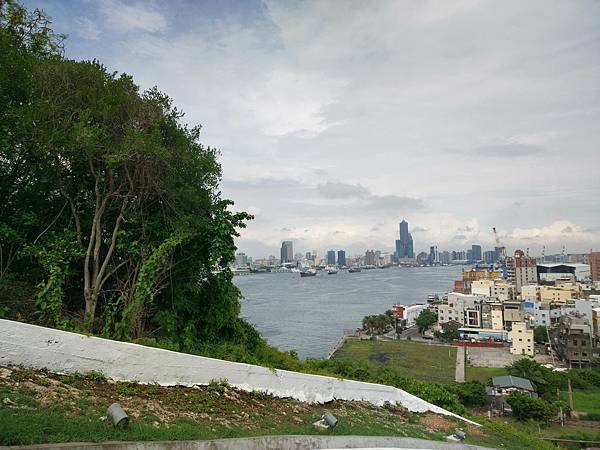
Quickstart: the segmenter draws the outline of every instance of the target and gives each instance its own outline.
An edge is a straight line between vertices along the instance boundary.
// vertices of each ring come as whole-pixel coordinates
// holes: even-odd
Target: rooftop
[[[528,379],[523,378],[509,375],[504,376],[500,376],[492,377],[492,385],[495,387],[506,388],[513,387],[526,390],[533,392],[535,391],[531,383]]]

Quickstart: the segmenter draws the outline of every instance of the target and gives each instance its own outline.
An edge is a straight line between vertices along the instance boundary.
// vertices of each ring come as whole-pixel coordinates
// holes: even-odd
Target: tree
[[[458,383],[453,383],[447,386],[448,390],[457,395],[463,405],[471,407],[478,407],[483,406],[486,402],[487,398],[485,386],[482,382],[475,380]]]
[[[533,398],[527,395],[517,391],[513,391],[506,399],[507,403],[511,406],[513,416],[518,420],[522,421],[533,420],[543,422],[547,422],[556,417],[558,410],[557,406],[542,399],[537,398]]]
[[[534,329],[534,342],[539,344],[543,344],[548,343],[548,335],[547,330],[545,326],[536,326]]]
[[[441,325],[442,329],[441,331],[437,330],[434,334],[435,337],[443,341],[448,342],[454,341],[460,339],[460,334],[458,330],[460,325],[460,324],[452,322],[448,322]]]
[[[173,106],[171,99],[156,88],[142,92],[128,74],[109,73],[98,61],[77,62],[62,57],[62,37],[52,33],[48,18],[39,11],[30,14],[14,0],[0,1],[0,233],[0,299],[11,297],[21,282],[33,290],[38,314],[25,319],[55,326],[86,330],[122,339],[149,338],[160,340],[169,348],[200,352],[225,343],[259,352],[266,345],[257,332],[239,317],[240,294],[227,267],[234,257],[234,239],[251,215],[234,211],[232,201],[222,198],[218,187],[221,175],[218,151],[201,143],[200,127],[182,123],[183,114]],[[14,310],[0,304],[4,315]]]
[[[535,361],[528,358],[522,358],[507,366],[508,374],[520,377],[530,380],[540,396],[552,398],[556,395],[556,390],[565,385],[564,376],[545,367]]]
[[[419,315],[416,319],[416,324],[420,333],[422,333],[429,329],[433,325],[437,322],[437,314],[433,310],[429,309],[424,309]]]

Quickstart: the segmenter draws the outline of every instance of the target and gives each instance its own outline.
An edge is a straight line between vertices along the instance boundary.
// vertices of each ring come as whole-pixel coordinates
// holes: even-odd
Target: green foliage
[[[155,88],[142,92],[129,75],[109,72],[97,61],[74,61],[61,57],[62,37],[53,33],[49,19],[40,11],[29,12],[16,1],[0,1],[0,211],[0,314],[16,319],[101,334],[108,338],[135,339],[149,338],[182,351],[198,353],[212,347],[234,346],[240,358],[247,358],[256,351],[268,353],[263,339],[239,318],[240,294],[227,267],[234,258],[234,239],[252,216],[234,210],[232,201],[220,197],[219,184],[221,173],[218,150],[200,144],[200,127],[181,123],[182,115],[170,98]],[[36,314],[25,305],[35,304]]]
[[[531,420],[543,422],[548,422],[556,417],[558,410],[557,406],[539,398],[534,398],[514,390],[506,399],[507,403],[511,406],[513,415],[517,420],[524,421]]]
[[[363,329],[370,334],[381,334],[383,333],[392,326],[393,322],[390,316],[386,313],[387,314],[371,315],[365,316],[362,321]]]
[[[545,326],[536,326],[534,329],[534,342],[539,344],[543,344],[548,342],[548,335],[547,330]]]
[[[573,388],[583,389],[600,388],[600,369],[584,368],[581,369],[575,368],[569,370],[567,375],[571,380]]]
[[[364,362],[360,362],[334,359],[332,360],[307,360],[304,366],[305,371],[320,374],[337,376],[355,380],[389,385],[402,389],[436,405],[459,414],[464,413],[464,406],[460,401],[457,395],[442,385],[430,382],[404,378],[398,372],[391,368],[374,367]]]
[[[445,323],[441,325],[443,326],[441,331],[437,330],[434,334],[435,337],[445,342],[449,342],[457,340],[461,337],[458,331],[458,325],[450,323]]]
[[[453,383],[446,386],[449,391],[456,394],[462,404],[468,407],[481,407],[486,403],[487,397],[484,384],[479,381],[474,380],[461,383]]]
[[[230,385],[226,379],[214,379],[209,381],[208,387],[208,391],[211,392],[215,392],[221,394],[225,392],[226,390],[230,389]]]
[[[427,331],[431,326],[437,323],[437,314],[433,310],[429,309],[424,309],[419,315],[416,319],[416,324],[418,328],[420,333]]]
[[[556,391],[566,384],[566,380],[565,375],[558,372],[555,372],[528,358],[523,358],[507,366],[508,374],[528,379],[531,381],[537,392],[541,397],[552,398],[556,398]]]
[[[106,377],[102,372],[93,370],[86,373],[85,376],[87,379],[95,382],[100,383],[106,382]]]

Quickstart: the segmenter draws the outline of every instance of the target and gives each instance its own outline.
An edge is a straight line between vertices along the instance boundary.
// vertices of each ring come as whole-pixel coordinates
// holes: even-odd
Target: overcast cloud
[[[277,253],[281,239],[294,239],[296,251],[342,248],[361,253],[368,247],[392,251],[400,220],[405,218],[415,230],[415,248],[420,251],[435,243],[442,249],[463,249],[472,243],[493,246],[492,226],[497,227],[509,247],[530,247],[533,254],[546,244],[547,251],[583,252],[600,245],[600,1],[498,0],[257,2],[253,1],[143,1],[103,0],[92,2],[27,0],[29,7],[43,7],[54,17],[58,31],[68,33],[67,54],[73,58],[100,59],[111,69],[131,73],[144,89],[157,84],[187,113],[186,121],[203,125],[205,143],[222,149],[223,194],[256,216],[238,241],[239,249],[257,257]]]

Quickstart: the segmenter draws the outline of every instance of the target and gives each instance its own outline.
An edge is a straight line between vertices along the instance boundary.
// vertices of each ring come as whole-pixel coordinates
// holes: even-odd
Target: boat
[[[309,277],[316,276],[317,274],[316,270],[312,269],[306,269],[308,270],[301,271],[300,274],[301,277]]]
[[[361,272],[362,270],[361,268],[357,266],[352,266],[354,267],[350,267],[348,271],[350,273]]]
[[[330,275],[337,274],[338,273],[338,269],[333,267],[329,267],[327,271],[328,275]]]

